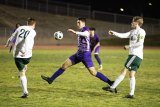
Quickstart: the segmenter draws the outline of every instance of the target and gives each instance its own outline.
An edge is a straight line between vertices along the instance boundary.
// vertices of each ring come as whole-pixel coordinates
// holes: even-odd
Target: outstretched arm
[[[81,32],[76,31],[72,29],[68,29],[68,31],[74,33],[74,34],[86,37],[87,37],[91,34],[87,31]]]
[[[11,44],[11,40],[12,42],[13,38],[16,38],[17,32],[15,31],[8,39],[5,45],[5,47],[7,47]]]
[[[109,33],[108,31],[109,35],[113,35],[118,37],[121,38],[129,38],[130,34],[130,32],[124,33],[120,33],[110,30],[109,29]]]

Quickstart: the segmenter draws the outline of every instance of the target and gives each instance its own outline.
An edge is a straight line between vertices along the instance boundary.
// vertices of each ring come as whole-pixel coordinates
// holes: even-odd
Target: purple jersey
[[[93,48],[95,47],[98,42],[100,42],[100,40],[97,34],[93,34],[95,35],[92,37],[90,37],[90,47]]]
[[[78,52],[83,52],[90,51],[90,37],[78,36]],[[83,27],[81,31],[80,32],[88,31],[89,33],[89,28],[87,27]]]

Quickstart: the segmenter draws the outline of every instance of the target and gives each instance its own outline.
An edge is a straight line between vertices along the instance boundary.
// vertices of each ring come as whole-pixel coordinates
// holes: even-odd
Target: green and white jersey
[[[146,33],[142,28],[138,27],[138,28],[132,30],[126,33],[122,33],[114,32],[113,30],[113,35],[114,35],[121,38],[129,38],[129,48],[130,46],[129,51],[129,55],[135,55],[142,59],[143,59],[143,53],[144,41]]]
[[[21,26],[17,29],[16,30],[13,34],[12,33],[11,39],[14,38],[16,38],[16,40],[15,44],[13,48],[13,57],[18,58],[28,58],[32,57],[32,51],[34,43],[34,38],[36,35],[36,33],[34,29],[30,26]]]

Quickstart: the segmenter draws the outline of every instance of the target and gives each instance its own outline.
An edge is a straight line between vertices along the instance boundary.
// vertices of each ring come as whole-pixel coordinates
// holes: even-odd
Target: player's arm
[[[13,33],[12,34],[8,39],[5,45],[5,47],[8,47],[13,39],[14,38],[17,36],[17,32],[16,31]]]
[[[87,30],[83,32],[79,32],[72,29],[69,29],[67,30],[77,35],[84,36],[84,37],[88,37],[90,34],[88,30],[87,32]]]
[[[129,38],[130,34],[130,32],[124,33],[120,33],[110,30],[109,29],[109,33],[108,31],[109,35],[113,35],[118,37],[121,38]]]
[[[100,46],[100,42],[98,42],[95,46],[93,50],[97,49],[95,48],[99,46]]]

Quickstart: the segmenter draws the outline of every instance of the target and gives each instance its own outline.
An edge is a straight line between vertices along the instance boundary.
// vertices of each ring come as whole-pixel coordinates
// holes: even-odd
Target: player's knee
[[[23,71],[19,71],[19,76],[22,77],[20,76],[25,76],[25,72],[22,70]]]
[[[136,71],[130,71],[129,76],[130,78],[135,77],[135,75]]]
[[[62,64],[61,68],[65,70],[69,67],[68,66],[67,64]]]
[[[97,72],[93,67],[92,69],[88,69],[91,75],[96,76]]]

